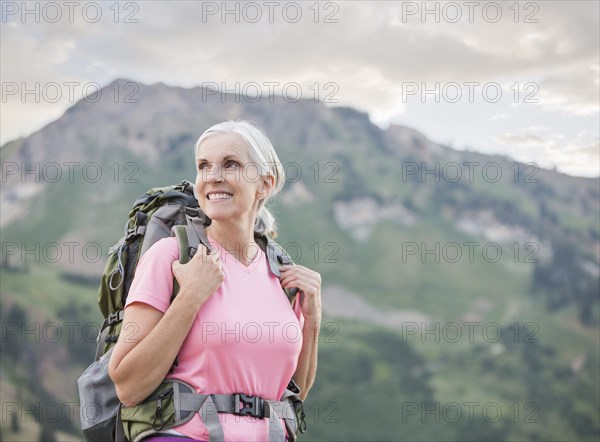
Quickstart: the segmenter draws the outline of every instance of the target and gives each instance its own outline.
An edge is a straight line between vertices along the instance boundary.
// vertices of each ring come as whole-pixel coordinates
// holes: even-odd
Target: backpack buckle
[[[244,416],[248,415],[254,417],[260,418],[264,418],[264,401],[262,398],[255,396],[249,396],[243,393],[233,394],[234,406],[234,410],[233,414]],[[244,404],[240,407],[240,402]]]
[[[138,225],[137,227],[128,229],[126,232],[125,241],[128,241],[135,237],[139,235],[144,235],[146,230],[146,226],[144,225]]]
[[[109,314],[106,320],[108,325],[109,326],[114,324],[115,323],[122,321],[124,315],[124,311],[123,310],[119,310],[117,311]]]

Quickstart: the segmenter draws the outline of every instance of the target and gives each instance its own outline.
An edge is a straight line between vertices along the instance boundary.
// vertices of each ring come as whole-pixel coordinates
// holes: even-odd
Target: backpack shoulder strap
[[[179,261],[182,265],[189,261],[189,243],[187,233],[185,226],[181,225],[177,225],[172,227],[172,233],[176,238],[178,242],[179,252],[180,256]],[[170,301],[171,304],[178,293],[180,289],[179,283],[175,277],[173,277],[173,289]]]
[[[189,241],[186,226],[182,225],[177,225],[172,227],[172,233],[175,237],[177,239],[179,251],[179,261],[182,265],[186,263],[190,260],[189,251]]]
[[[189,242],[188,245],[188,255],[190,260],[198,250],[200,244],[204,245],[212,254],[213,249],[208,240],[205,229],[206,225],[206,219],[198,216],[193,216],[186,212],[186,222],[185,228]]]
[[[180,252],[180,257],[179,262],[183,264],[187,263],[194,255],[197,251],[201,243],[212,253],[213,249],[208,240],[205,229],[205,224],[202,218],[195,216],[186,213],[187,225],[181,225],[173,226],[172,231],[173,235],[177,238]],[[282,246],[275,241],[265,236],[259,235],[255,235],[255,239],[261,248],[266,254],[271,272],[280,279],[281,275],[280,268],[283,265],[294,265],[293,261],[289,255]],[[297,288],[283,289],[289,301],[293,306],[297,293]],[[174,284],[173,300],[179,289],[177,281],[175,279]]]
[[[213,251],[212,247],[209,242],[205,230],[205,225],[203,219],[186,213],[186,219],[187,223],[184,225],[177,225],[172,227],[172,235],[175,236],[178,242],[180,253],[180,257],[179,261],[182,265],[186,263],[194,256],[198,249],[200,244],[204,245],[209,251]]]
[[[271,272],[279,278],[281,278],[280,266],[284,265],[295,265],[295,264],[289,255],[282,246],[272,239],[261,235],[255,235],[255,239],[264,252],[266,253]],[[297,293],[297,288],[293,288],[284,290],[289,301],[293,306]]]
[[[187,223],[184,225],[176,225],[172,227],[172,235],[176,237],[178,244],[180,257],[178,261],[182,264],[187,263],[195,254],[202,243],[209,251],[213,250],[208,240],[205,230],[205,220],[197,216],[193,216],[186,212],[186,219]],[[177,280],[174,277],[173,291],[171,303],[176,296],[180,288]]]

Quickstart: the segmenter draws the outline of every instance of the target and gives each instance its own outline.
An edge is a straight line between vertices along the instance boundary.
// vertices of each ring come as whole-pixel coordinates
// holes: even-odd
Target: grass
[[[475,240],[452,227],[452,220],[444,219],[432,202],[436,186],[411,186],[392,173],[396,163],[365,157],[362,149],[354,148],[347,151],[356,161],[357,174],[383,197],[403,197],[422,192],[423,199],[415,202],[422,218],[413,226],[402,226],[390,221],[379,223],[367,242],[359,242],[336,225],[332,217],[332,201],[344,188],[344,179],[353,178],[349,170],[339,170],[339,183],[313,182],[310,167],[317,160],[301,156],[286,159],[303,163],[308,187],[316,199],[293,207],[279,204],[274,207],[281,229],[280,244],[299,245],[298,263],[321,272],[325,285],[340,284],[382,311],[418,310],[442,327],[453,321],[461,325],[474,316],[480,325],[472,342],[465,336],[455,343],[420,335],[403,339],[401,323],[395,329],[325,316],[324,324],[330,320],[337,324],[336,343],[321,342],[322,363],[311,399],[322,405],[332,402],[344,405],[342,424],[328,426],[318,421],[308,438],[356,440],[364,435],[390,437],[415,429],[414,439],[465,440],[457,427],[402,426],[387,395],[399,400],[435,400],[441,403],[471,401],[498,402],[510,417],[512,403],[526,404],[538,383],[551,393],[556,402],[567,401],[586,416],[598,411],[597,398],[587,396],[598,391],[598,327],[582,327],[573,308],[549,313],[542,296],[530,295],[531,264],[514,263],[511,250],[503,248],[503,258],[497,263],[485,262],[478,247],[474,262],[469,262],[464,247],[459,262],[434,262],[431,256],[407,255],[407,244],[429,247]],[[82,183],[57,184],[33,201],[31,213],[18,225],[10,226],[2,235],[12,241],[60,241],[66,234],[76,232],[110,246],[118,237],[132,201],[148,187],[181,181],[178,159],[163,163],[164,168],[140,165],[139,183],[128,185],[117,183],[95,186]],[[30,316],[47,321],[60,320],[59,310],[76,305],[88,320],[99,320],[95,289],[68,283],[59,278],[62,269],[54,265],[31,265],[29,274],[1,272],[0,288],[3,302],[23,306]],[[573,432],[572,425],[552,405],[543,410],[544,422],[529,427],[521,423],[511,426],[508,439],[549,439],[553,437],[584,439]],[[534,218],[539,216],[530,196],[515,187],[477,181],[470,187],[492,201],[515,201],[520,211]],[[508,334],[512,323],[534,324],[537,343],[489,343],[480,335],[484,323],[500,323]],[[68,377],[76,377],[79,367],[76,363],[63,371],[58,366],[45,375],[44,385],[55,384]],[[586,357],[582,370],[568,382],[558,379],[556,373],[570,370],[570,364],[583,353]],[[587,228],[588,220],[579,222],[570,214],[559,220],[574,229]],[[366,377],[361,363],[372,361],[372,373],[356,385],[339,380]],[[527,363],[528,350],[539,358],[543,366],[535,374]],[[35,425],[27,429],[27,437],[35,438],[39,429]],[[373,403],[386,407],[384,413],[372,414]],[[549,357],[535,353],[548,347],[556,353]],[[415,381],[409,376],[412,371],[424,374]],[[475,430],[489,430],[484,423],[476,423]],[[481,300],[489,302],[489,309],[481,308]],[[346,406],[359,401],[359,409]],[[360,427],[352,428],[360,418]]]
[[[97,290],[90,288],[72,284],[64,281],[59,278],[60,269],[49,265],[29,265],[29,273],[12,273],[2,269],[2,275],[0,284],[3,300],[9,299],[28,310],[36,311],[43,314],[51,319],[56,319],[56,313],[58,309],[73,304],[80,305],[95,306]]]

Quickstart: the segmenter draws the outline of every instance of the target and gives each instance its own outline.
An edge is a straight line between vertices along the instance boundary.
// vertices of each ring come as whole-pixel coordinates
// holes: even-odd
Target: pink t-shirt
[[[279,400],[296,369],[302,345],[302,326],[304,321],[298,301],[292,308],[276,276],[271,273],[266,255],[259,247],[255,259],[246,267],[214,241],[209,239],[214,249],[220,253],[224,275],[223,283],[200,309],[178,355],[178,365],[173,373],[167,376],[180,379],[194,386],[199,394],[219,393],[224,394],[243,393],[271,400]],[[164,313],[169,307],[173,283],[172,262],[179,259],[179,248],[175,238],[164,238],[154,245],[141,257],[127,300],[127,306],[135,302],[145,303]],[[226,441],[268,441],[269,420],[223,413],[219,413]],[[176,431],[194,439],[209,440],[208,431],[197,413],[189,423],[176,427]],[[282,418],[279,423],[284,426]]]

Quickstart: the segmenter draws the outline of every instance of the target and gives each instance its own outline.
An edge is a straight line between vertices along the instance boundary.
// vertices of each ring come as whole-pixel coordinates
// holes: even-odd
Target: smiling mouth
[[[214,192],[216,193],[211,193],[207,194],[207,199],[210,201],[218,201],[227,200],[232,198],[232,195],[228,193],[224,192]]]

